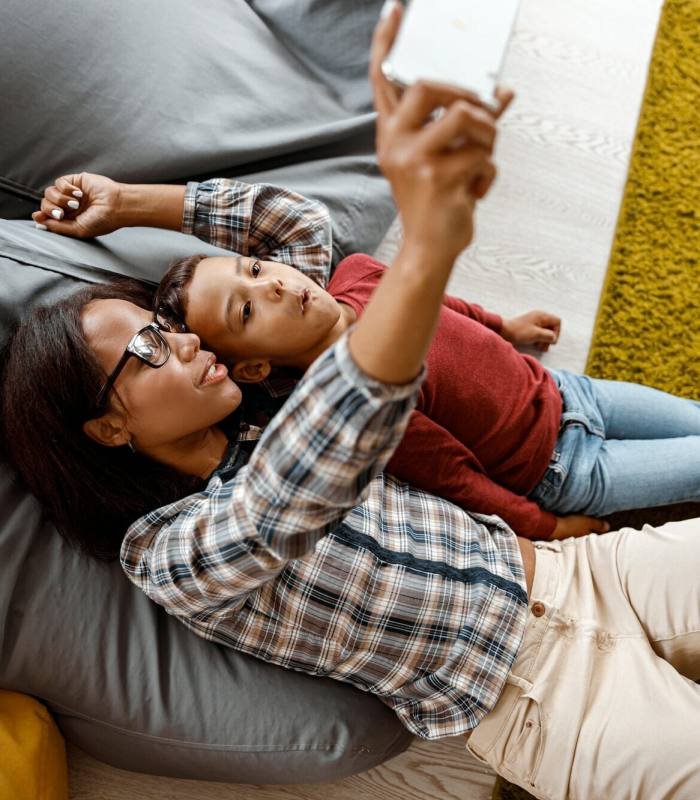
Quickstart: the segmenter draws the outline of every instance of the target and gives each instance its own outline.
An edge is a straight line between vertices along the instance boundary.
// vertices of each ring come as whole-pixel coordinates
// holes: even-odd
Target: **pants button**
[[[546,610],[544,604],[541,602],[537,601],[532,604],[531,609],[532,614],[536,617],[541,617],[545,614]]]

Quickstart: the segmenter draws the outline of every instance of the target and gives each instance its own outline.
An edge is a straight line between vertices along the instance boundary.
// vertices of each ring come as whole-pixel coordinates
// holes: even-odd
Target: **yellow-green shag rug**
[[[700,399],[700,0],[667,0],[662,14],[637,131],[631,165],[586,371],[596,377],[640,382],[680,395]]]
[[[610,261],[596,321],[586,372],[594,377],[638,382],[683,396],[700,399],[700,0],[666,0],[661,16]],[[661,524],[667,520],[700,516],[700,505],[685,504],[663,509],[619,513],[609,518],[613,529],[622,525]],[[531,800],[531,794],[499,778],[494,788],[493,800]]]

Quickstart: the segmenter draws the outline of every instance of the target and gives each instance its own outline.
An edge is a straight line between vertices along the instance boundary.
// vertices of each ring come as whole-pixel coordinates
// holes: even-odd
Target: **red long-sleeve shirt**
[[[388,472],[409,483],[451,500],[466,510],[501,516],[519,535],[531,538],[548,538],[554,530],[557,518],[526,497],[544,475],[555,445],[562,412],[561,394],[548,371],[534,358],[522,354],[500,336],[502,319],[477,305],[446,295],[436,331],[427,356],[427,376],[403,439],[387,467]],[[327,288],[337,301],[352,306],[359,318],[386,267],[368,256],[359,254],[344,259],[337,267]]]

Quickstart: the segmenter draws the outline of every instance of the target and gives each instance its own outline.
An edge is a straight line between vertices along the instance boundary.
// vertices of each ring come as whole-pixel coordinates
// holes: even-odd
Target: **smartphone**
[[[476,100],[492,109],[496,109],[495,89],[498,84],[506,51],[518,12],[519,0],[410,0],[404,12],[402,22],[392,49],[382,65],[382,70],[388,79],[405,87],[421,79],[452,85],[473,95]]]

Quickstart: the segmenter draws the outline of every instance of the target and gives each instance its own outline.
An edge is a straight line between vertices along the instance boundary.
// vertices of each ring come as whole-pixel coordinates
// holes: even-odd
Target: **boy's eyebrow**
[[[231,332],[235,332],[231,323],[231,311],[235,296],[235,291],[231,288],[226,304],[224,312],[226,325]],[[235,256],[235,270],[237,275],[240,275],[243,269],[244,259],[240,256]]]
[[[225,316],[225,322],[227,327],[233,332],[233,327],[231,323],[231,309],[233,304],[234,298],[234,292],[232,289],[229,293],[224,312]]]

